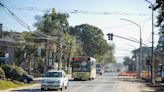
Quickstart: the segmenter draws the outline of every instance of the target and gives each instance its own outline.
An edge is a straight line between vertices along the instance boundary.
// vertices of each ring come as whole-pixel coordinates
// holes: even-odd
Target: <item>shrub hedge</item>
[[[5,78],[5,73],[1,67],[0,68],[0,79],[4,80]]]
[[[22,68],[17,66],[11,65],[6,65],[8,64],[2,66],[3,71],[4,70],[6,78],[9,78],[13,80],[17,80],[17,78],[23,76],[28,75],[28,73]]]

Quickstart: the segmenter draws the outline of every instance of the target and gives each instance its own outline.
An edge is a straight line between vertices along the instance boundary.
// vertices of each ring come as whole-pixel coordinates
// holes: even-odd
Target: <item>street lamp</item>
[[[141,26],[138,24],[130,20],[126,19],[120,19],[122,20],[130,22],[134,24],[139,27],[140,31],[139,29],[140,33],[140,50],[139,59],[139,63],[138,76],[140,79],[141,66],[142,54],[142,41],[141,30]]]
[[[151,73],[152,79],[152,83],[155,84],[155,67],[154,54],[154,15],[153,8],[154,6],[150,1],[146,0],[145,1],[149,3],[151,7],[148,7],[152,9],[152,57],[151,58],[152,62],[151,60],[152,66],[152,75]]]

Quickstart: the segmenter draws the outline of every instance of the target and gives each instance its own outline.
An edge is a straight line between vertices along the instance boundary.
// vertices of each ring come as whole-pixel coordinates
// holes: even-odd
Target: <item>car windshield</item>
[[[45,76],[46,77],[62,77],[62,73],[60,72],[47,72]]]

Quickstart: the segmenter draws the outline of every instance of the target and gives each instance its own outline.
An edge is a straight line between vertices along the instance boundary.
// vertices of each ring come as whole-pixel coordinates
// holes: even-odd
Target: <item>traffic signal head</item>
[[[113,33],[109,33],[107,34],[108,36],[108,40],[113,40]]]

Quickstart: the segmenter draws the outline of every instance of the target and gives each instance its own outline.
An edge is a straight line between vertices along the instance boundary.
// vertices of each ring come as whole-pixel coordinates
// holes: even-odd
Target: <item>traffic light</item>
[[[113,40],[113,33],[109,33],[107,34],[108,36],[108,40]]]

